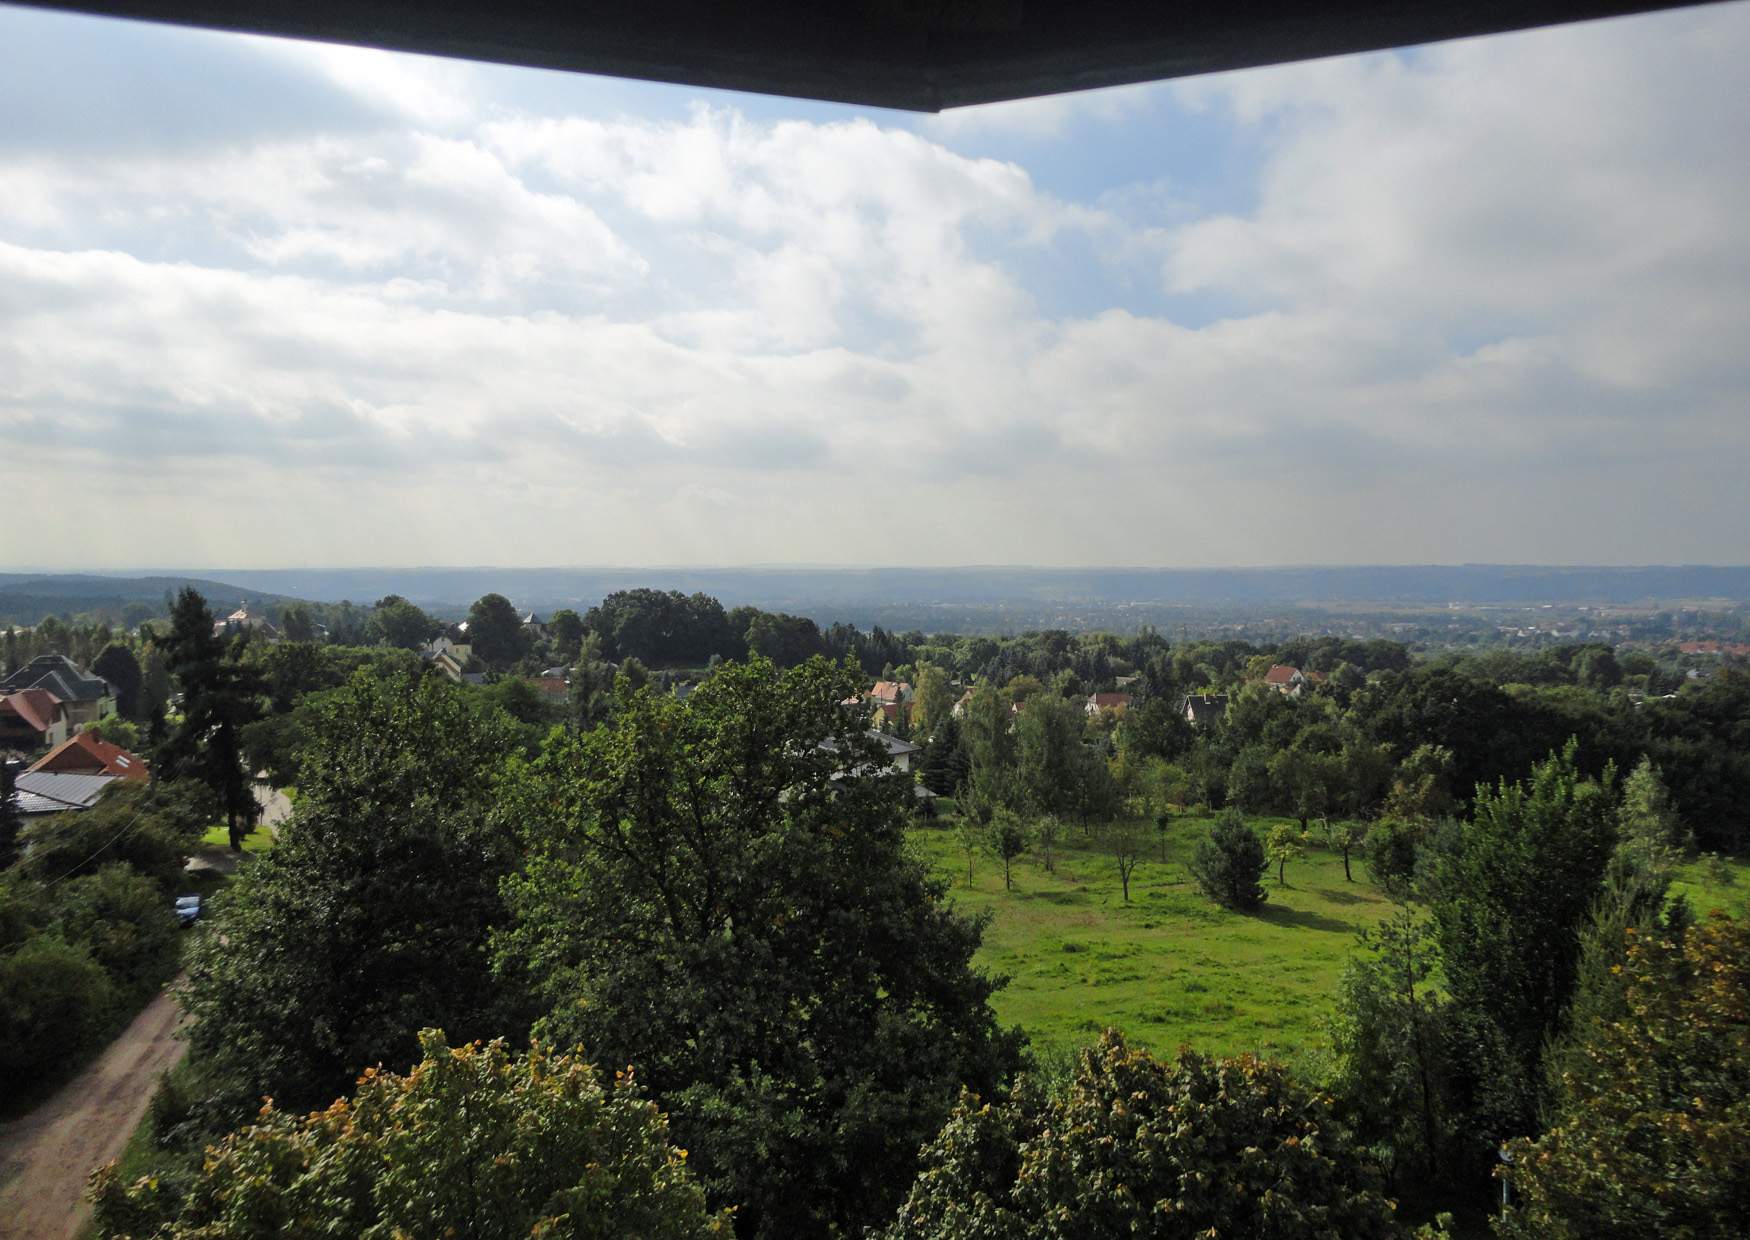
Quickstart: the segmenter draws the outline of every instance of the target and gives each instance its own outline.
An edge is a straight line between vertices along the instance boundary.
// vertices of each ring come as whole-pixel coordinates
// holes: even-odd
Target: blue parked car
[[[198,895],[177,896],[175,903],[175,911],[181,927],[187,927],[193,924],[200,916],[202,909],[202,897]]]

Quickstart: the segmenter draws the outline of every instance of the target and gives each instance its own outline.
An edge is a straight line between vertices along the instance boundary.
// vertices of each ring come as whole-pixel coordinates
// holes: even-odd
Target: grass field
[[[1164,863],[1158,850],[1140,863],[1131,881],[1131,903],[1124,903],[1116,867],[1108,855],[1082,845],[1075,827],[1049,874],[1031,854],[1013,866],[1014,890],[1005,892],[1000,861],[981,856],[968,885],[966,858],[949,827],[914,832],[916,848],[943,877],[953,879],[952,899],[962,910],[994,913],[976,963],[1012,979],[993,1001],[1002,1022],[1022,1025],[1039,1049],[1064,1049],[1087,1042],[1108,1025],[1121,1028],[1134,1041],[1166,1053],[1183,1044],[1212,1053],[1254,1052],[1300,1061],[1326,1045],[1323,1026],[1333,1007],[1336,983],[1359,932],[1389,914],[1394,906],[1368,880],[1364,864],[1353,861],[1354,882],[1345,881],[1340,856],[1310,845],[1305,860],[1288,865],[1287,886],[1278,886],[1273,869],[1265,881],[1270,900],[1256,915],[1223,911],[1199,891],[1185,866],[1196,844],[1208,831],[1208,818],[1176,817],[1167,835]],[[1262,835],[1271,821],[1254,822]]]
[[[1020,1025],[1042,1052],[1062,1051],[1088,1042],[1107,1026],[1120,1027],[1132,1041],[1168,1054],[1182,1044],[1213,1054],[1251,1051],[1292,1062],[1314,1061],[1328,1044],[1324,1026],[1334,1009],[1337,981],[1361,931],[1393,912],[1393,905],[1368,879],[1365,863],[1352,859],[1353,882],[1345,881],[1340,856],[1311,843],[1304,860],[1288,865],[1287,886],[1278,886],[1273,868],[1263,881],[1270,899],[1256,915],[1227,912],[1200,893],[1185,866],[1209,826],[1208,817],[1176,817],[1167,836],[1165,862],[1158,852],[1141,862],[1131,881],[1131,902],[1126,905],[1111,857],[1081,844],[1079,830],[1069,828],[1070,846],[1058,851],[1050,874],[1032,854],[1013,864],[1014,891],[1005,891],[1000,860],[979,856],[969,884],[966,858],[950,826],[920,828],[912,833],[914,848],[952,887],[951,898],[962,911],[992,910],[993,918],[975,963],[1012,979],[993,1001],[1002,1023]],[[1700,915],[1715,907],[1742,917],[1750,894],[1750,864],[1728,862],[1736,880],[1728,886],[1706,882],[1700,862],[1684,867],[1677,885]],[[1263,819],[1252,823],[1262,836],[1278,820]]]

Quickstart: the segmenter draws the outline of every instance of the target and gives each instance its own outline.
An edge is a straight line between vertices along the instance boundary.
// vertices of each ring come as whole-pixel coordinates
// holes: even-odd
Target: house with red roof
[[[87,730],[68,738],[29,768],[29,773],[98,775],[113,776],[126,780],[145,781],[150,777],[145,760],[120,746],[104,740],[98,730]]]
[[[38,656],[0,682],[0,695],[33,689],[46,691],[59,701],[65,713],[68,730],[49,743],[59,743],[78,725],[97,722],[116,713],[117,707],[114,688],[103,678],[92,674],[66,656],[58,653]]]
[[[1085,712],[1090,716],[1098,716],[1104,713],[1115,713],[1129,709],[1132,699],[1132,694],[1121,692],[1097,692],[1089,696],[1085,704]]]
[[[874,701],[883,705],[896,705],[902,702],[909,702],[913,696],[913,687],[909,682],[877,680],[867,696]]]
[[[69,715],[62,700],[46,689],[32,687],[10,692],[0,692],[0,749],[12,749],[29,752],[48,746],[58,745],[67,739],[70,727]]]
[[[1293,697],[1298,697],[1308,678],[1297,668],[1287,665],[1272,665],[1264,677],[1264,684],[1279,693]]]

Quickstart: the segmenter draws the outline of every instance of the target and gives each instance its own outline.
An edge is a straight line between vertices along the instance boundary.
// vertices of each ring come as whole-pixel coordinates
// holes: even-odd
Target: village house
[[[58,745],[29,768],[30,773],[74,774],[112,776],[129,781],[145,781],[150,778],[146,761],[131,752],[102,738],[100,731],[88,730],[77,734]]]
[[[1195,726],[1206,726],[1218,721],[1224,716],[1228,703],[1228,697],[1224,694],[1192,694],[1185,697],[1182,704],[1182,713],[1187,722]]]
[[[868,699],[883,705],[894,705],[911,702],[914,694],[913,686],[909,682],[877,680],[867,695]]]
[[[115,714],[117,709],[114,689],[107,681],[88,672],[66,656],[58,654],[41,655],[0,683],[0,694],[9,694],[29,689],[42,689],[58,700],[65,712],[68,730],[49,743],[60,743],[74,728],[87,723],[96,723]]]
[[[1266,674],[1263,683],[1277,692],[1290,697],[1298,697],[1309,679],[1297,668],[1287,665],[1272,665]]]
[[[59,744],[68,738],[69,722],[63,703],[51,693],[42,689],[26,689],[11,693],[0,693],[0,752],[8,749],[29,752]]]
[[[913,772],[918,755],[922,753],[923,747],[889,734],[871,730],[867,734],[869,738],[882,746],[886,751],[891,770],[908,775]],[[829,739],[820,743],[819,748],[831,752],[836,752],[838,747],[833,740]]]
[[[1121,692],[1096,692],[1088,697],[1084,707],[1086,714],[1093,718],[1105,713],[1115,714],[1127,710],[1132,700],[1132,694]]]

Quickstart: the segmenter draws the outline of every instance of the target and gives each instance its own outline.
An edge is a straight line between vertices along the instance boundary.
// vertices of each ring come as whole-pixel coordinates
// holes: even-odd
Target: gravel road
[[[181,1059],[187,1044],[174,1036],[181,1015],[169,993],[160,993],[86,1070],[28,1115],[0,1127],[0,1236],[10,1240],[74,1240],[90,1213],[83,1197],[89,1172],[121,1153],[144,1112],[161,1074]]]

